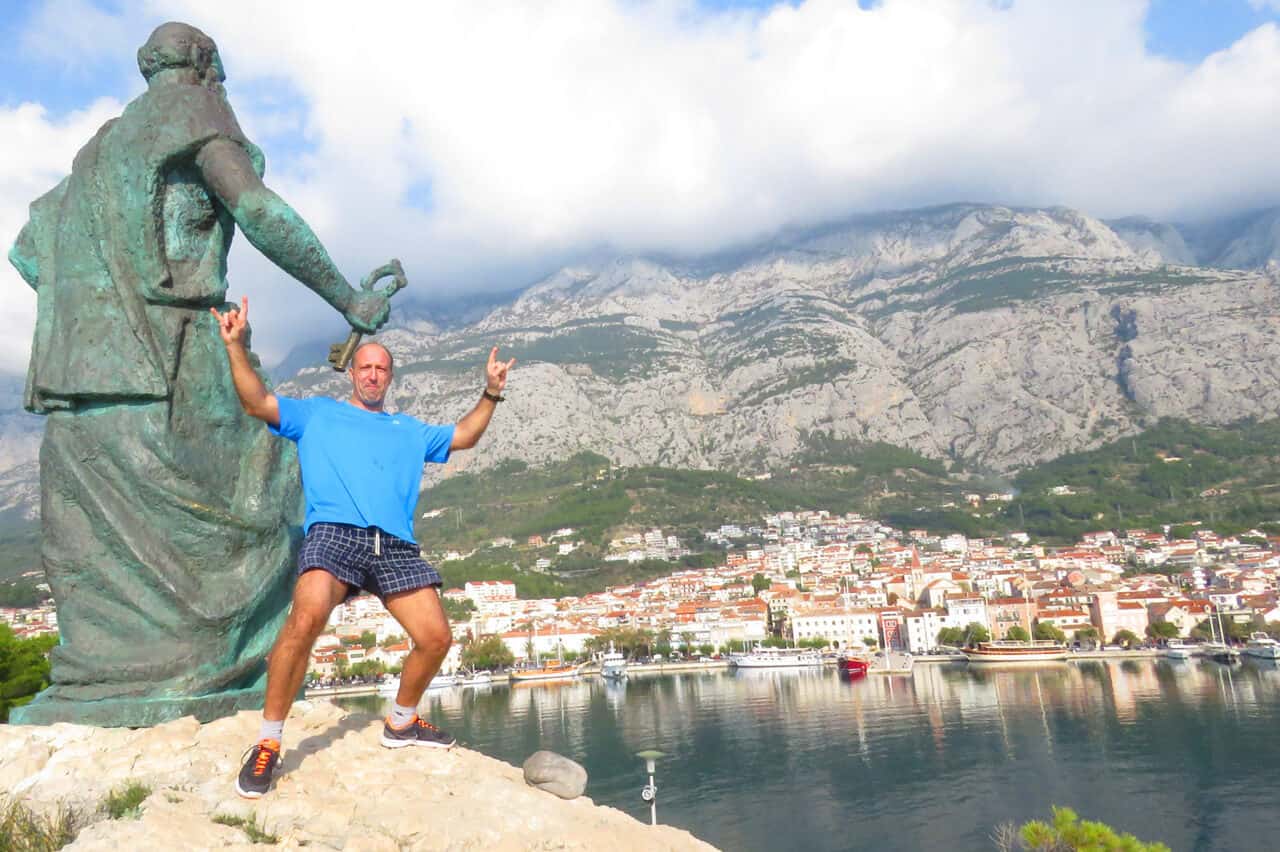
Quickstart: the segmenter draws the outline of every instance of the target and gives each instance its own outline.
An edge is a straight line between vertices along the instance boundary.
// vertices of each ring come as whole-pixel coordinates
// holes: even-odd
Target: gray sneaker
[[[280,743],[274,740],[264,739],[249,749],[235,785],[237,793],[242,797],[255,799],[259,798],[269,790],[281,755]]]
[[[447,749],[453,747],[456,741],[453,737],[425,720],[415,716],[414,720],[402,729],[393,728],[388,721],[385,721],[380,743],[386,748],[399,748],[412,745]]]

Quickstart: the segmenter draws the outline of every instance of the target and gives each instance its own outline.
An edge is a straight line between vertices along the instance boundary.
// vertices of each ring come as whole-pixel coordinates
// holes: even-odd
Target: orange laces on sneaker
[[[255,760],[254,775],[261,775],[266,773],[272,756],[279,754],[279,746],[275,741],[269,740],[263,740],[258,745],[258,753]]]
[[[438,733],[440,732],[439,728],[423,719],[419,716],[416,720],[416,724],[421,727],[434,731]]]

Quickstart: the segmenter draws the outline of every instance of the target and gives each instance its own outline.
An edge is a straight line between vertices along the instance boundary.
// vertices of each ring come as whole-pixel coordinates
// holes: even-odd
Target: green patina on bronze
[[[205,720],[262,704],[265,659],[288,605],[302,514],[295,450],[241,411],[210,307],[224,307],[227,255],[237,224],[257,249],[332,305],[358,330],[374,332],[388,317],[385,294],[352,290],[303,219],[261,182],[263,155],[243,134],[224,92],[222,67],[214,42],[194,27],[170,22],[157,29],[137,55],[149,87],[78,152],[70,175],[35,203],[9,258],[37,294],[38,313],[25,399],[27,409],[49,416],[41,452],[43,565],[57,603],[61,644],[52,652],[52,686],[10,717],[16,723],[76,722],[140,727],[190,714]]]

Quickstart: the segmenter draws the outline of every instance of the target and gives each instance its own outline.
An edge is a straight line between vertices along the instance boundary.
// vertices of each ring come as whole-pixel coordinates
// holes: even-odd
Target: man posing
[[[405,659],[394,707],[385,724],[380,742],[391,749],[411,745],[450,748],[454,738],[417,716],[416,706],[451,646],[451,632],[437,592],[442,578],[420,555],[411,525],[424,462],[445,463],[452,450],[475,447],[487,427],[515,360],[497,361],[497,347],[490,352],[486,369],[486,388],[476,406],[454,426],[427,425],[405,414],[387,414],[383,404],[393,376],[393,357],[380,343],[366,343],[357,350],[349,370],[353,391],[345,403],[323,397],[301,400],[270,394],[252,367],[244,346],[248,309],[246,297],[239,311],[214,312],[229,357],[235,389],[246,412],[268,424],[272,432],[297,442],[306,505],[305,528],[291,610],[269,656],[265,704],[259,742],[251,748],[235,784],[239,795],[257,799],[269,789],[280,755],[284,721],[307,671],[311,649],[334,607],[358,588],[377,595],[412,640],[414,648]]]

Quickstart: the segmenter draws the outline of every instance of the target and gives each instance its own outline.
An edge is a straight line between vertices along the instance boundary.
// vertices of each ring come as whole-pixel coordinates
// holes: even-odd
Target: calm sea
[[[422,714],[456,735],[461,744],[518,765],[533,751],[547,748],[575,759],[589,770],[588,796],[648,821],[648,810],[638,795],[647,778],[634,752],[655,747],[668,755],[658,762],[658,821],[676,825],[725,850],[989,850],[996,825],[1047,816],[1054,803],[1178,850],[1280,850],[1280,667],[1251,661],[1231,669],[1209,661],[1081,661],[1028,669],[978,669],[959,664],[919,664],[910,676],[872,676],[849,682],[833,671],[721,671],[672,675],[639,675],[618,686],[593,678],[566,685],[495,687],[428,693]],[[383,713],[383,700],[369,697],[343,700],[349,708]]]

